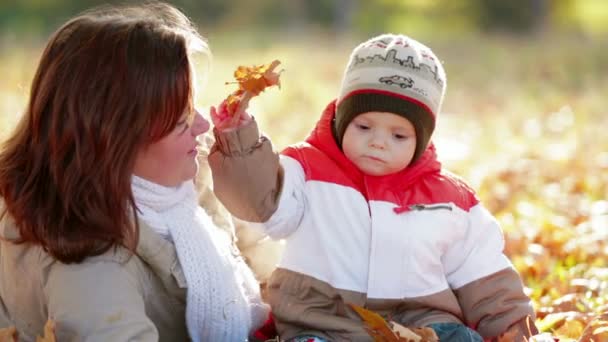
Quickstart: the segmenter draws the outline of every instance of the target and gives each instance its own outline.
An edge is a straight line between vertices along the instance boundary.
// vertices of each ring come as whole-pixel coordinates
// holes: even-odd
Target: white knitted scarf
[[[165,238],[173,242],[187,282],[186,322],[191,339],[195,342],[204,341],[246,341],[250,331],[264,323],[269,307],[261,302],[259,286],[252,273],[231,243],[228,234],[216,227],[210,218],[198,204],[196,191],[192,180],[174,188],[165,187],[133,175],[132,182],[133,194],[140,218]]]

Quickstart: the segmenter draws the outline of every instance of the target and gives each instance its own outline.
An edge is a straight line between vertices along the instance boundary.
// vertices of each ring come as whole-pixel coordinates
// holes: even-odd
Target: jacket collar
[[[180,264],[174,244],[165,239],[144,222],[139,220],[140,231],[139,238],[139,242],[136,251],[137,255],[146,263],[150,266],[153,271],[161,280],[168,291],[175,286],[175,281],[180,288],[187,288],[186,279]]]

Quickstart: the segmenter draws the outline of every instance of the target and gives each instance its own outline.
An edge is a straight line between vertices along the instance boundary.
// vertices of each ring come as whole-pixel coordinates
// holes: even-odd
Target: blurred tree
[[[527,32],[541,27],[545,21],[547,14],[548,7],[547,0],[514,0],[508,1],[486,0],[474,0],[478,9],[478,13],[477,20],[482,30],[518,32]]]
[[[336,31],[342,33],[348,32],[352,30],[353,20],[354,13],[356,12],[359,5],[358,1],[354,0],[337,0],[332,2],[330,1],[324,1],[325,3],[330,2],[333,6],[332,11],[335,15],[335,18],[333,22],[333,26]]]
[[[221,22],[224,27],[233,27],[252,26],[268,30],[280,30],[285,29],[289,32],[297,32],[312,28],[320,28],[326,30],[346,31],[352,29],[352,16],[357,6],[358,0],[293,0],[287,1],[265,0],[259,0],[252,2],[233,0],[236,6],[225,15]]]
[[[45,35],[52,31],[72,16],[86,9],[103,4],[112,4],[139,3],[146,2],[146,0],[132,0],[128,1],[120,0],[1,0],[0,4],[0,31],[4,32],[17,31],[24,33],[41,34]],[[248,1],[228,0],[207,0],[203,1],[189,0],[169,0],[168,2],[181,9],[196,22],[202,21],[205,26],[210,27],[217,23],[224,15],[230,11],[239,9],[241,3],[248,3]]]
[[[308,20],[307,5],[306,0],[291,0],[284,2],[286,15],[284,17],[286,20],[287,25],[285,25],[289,30],[291,32],[300,32],[304,30]]]
[[[583,27],[594,16],[593,27],[606,27],[607,20],[601,18],[597,9],[608,7],[604,0],[458,0],[449,1],[433,0],[294,0],[285,1],[275,0],[167,0],[189,15],[206,32],[234,32],[251,33],[260,32],[284,34],[305,31],[312,28],[332,33],[346,33],[367,35],[390,31],[396,31],[414,35],[426,34],[435,35],[455,35],[465,32],[488,32],[497,31],[523,33],[560,27],[575,28]],[[124,3],[124,0],[1,0],[0,5],[0,31],[22,35],[29,33],[46,35],[71,16],[87,8],[103,3]],[[132,0],[126,2],[135,3],[146,0]]]
[[[398,32],[416,36],[421,38],[428,34],[436,37],[440,35],[454,35],[475,30],[474,23],[474,14],[478,12],[474,6],[474,0],[443,1],[439,0],[376,0],[361,2],[354,16],[355,23],[353,27],[363,34],[367,35],[385,32]]]
[[[572,0],[512,0],[508,1],[492,0],[473,0],[478,11],[476,17],[477,23],[482,31],[503,31],[515,33],[528,33],[534,31],[550,30],[556,28],[555,26],[565,20],[556,20],[557,15],[562,18],[567,17],[566,21],[573,22],[584,18],[577,18],[575,8],[576,1]],[[590,1],[585,0],[578,3],[587,3]]]

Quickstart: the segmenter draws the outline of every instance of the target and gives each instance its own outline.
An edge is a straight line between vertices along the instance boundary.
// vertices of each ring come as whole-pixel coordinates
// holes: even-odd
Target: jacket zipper
[[[447,204],[438,204],[430,205],[418,204],[414,204],[409,206],[410,210],[422,211],[423,210],[437,210],[446,209],[452,211],[452,206]]]

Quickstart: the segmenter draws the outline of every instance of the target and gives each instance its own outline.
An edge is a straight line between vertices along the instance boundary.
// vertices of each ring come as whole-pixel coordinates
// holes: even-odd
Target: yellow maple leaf
[[[230,116],[234,116],[247,108],[249,100],[253,97],[258,95],[268,87],[275,86],[280,86],[280,72],[276,72],[275,69],[281,62],[277,60],[267,64],[252,66],[238,66],[234,73],[234,76],[239,86],[239,88],[228,96],[226,100],[226,110]]]
[[[275,59],[272,63],[266,64],[251,67],[239,66],[234,73],[235,78],[239,84],[240,89],[252,93],[253,95],[257,95],[268,87],[276,85],[280,87],[280,83],[279,79],[280,73],[275,72],[274,70],[281,62]]]

